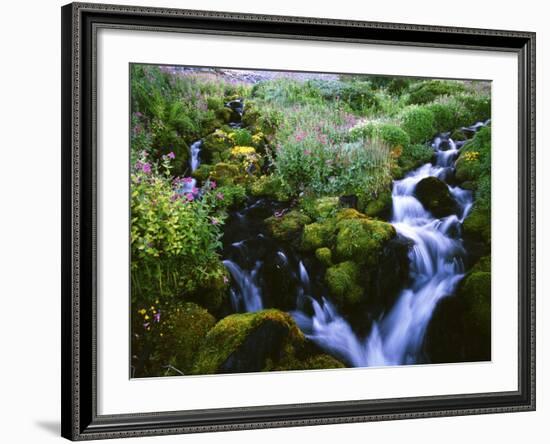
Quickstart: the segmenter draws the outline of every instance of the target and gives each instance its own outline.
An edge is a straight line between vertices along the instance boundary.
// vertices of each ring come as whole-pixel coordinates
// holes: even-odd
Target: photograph
[[[279,372],[491,361],[491,81],[482,79],[450,79],[371,75],[367,73],[330,73],[130,63],[129,68],[130,112],[129,118],[130,284],[130,378],[170,377],[255,372]]]

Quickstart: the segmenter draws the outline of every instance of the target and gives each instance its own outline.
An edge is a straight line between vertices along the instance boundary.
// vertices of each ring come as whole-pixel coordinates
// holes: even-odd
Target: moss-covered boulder
[[[392,204],[392,195],[391,190],[387,190],[380,193],[375,197],[367,196],[359,196],[358,203],[358,209],[368,216],[373,217],[385,218],[385,219],[389,218],[391,212]]]
[[[474,207],[464,221],[463,226],[464,236],[470,239],[481,241],[487,244],[490,244],[491,238],[491,215],[489,209],[483,209],[478,206],[474,205]]]
[[[342,218],[337,224],[337,230],[335,250],[338,259],[342,261],[352,260],[359,264],[366,264],[370,266],[375,266],[382,251],[386,243],[396,236],[395,228],[390,224],[385,222],[364,217],[354,217],[352,218]]]
[[[428,329],[426,343],[426,352],[432,362],[456,362],[489,361],[491,357],[491,273],[486,271],[473,271],[487,266],[486,263],[474,267],[459,285],[456,294],[443,299],[438,305]]]
[[[197,351],[204,343],[207,333],[214,325],[216,321],[214,317],[205,309],[194,303],[185,303],[165,312],[163,311],[160,319],[162,322],[161,332],[162,336],[157,349],[154,351],[164,357],[165,365],[171,365],[185,374],[190,373],[193,366],[194,359]]]
[[[414,193],[417,198],[423,205],[430,212],[436,217],[443,217],[448,216],[457,212],[458,208],[457,204],[450,192],[447,185],[443,182],[435,177],[430,176],[423,179],[417,184]]]
[[[300,248],[304,251],[313,251],[324,246],[328,246],[333,243],[336,226],[333,218],[319,222],[315,222],[304,226],[302,235]]]
[[[332,265],[332,253],[330,249],[326,247],[322,247],[315,250],[315,255],[318,261],[319,260],[324,266],[328,267]]]
[[[288,190],[284,186],[280,178],[274,175],[265,175],[259,177],[250,183],[249,188],[250,194],[257,197],[266,197],[281,201],[289,201],[289,195]]]
[[[326,270],[325,281],[329,289],[329,293],[332,299],[341,306],[348,307],[359,303],[364,295],[364,289],[358,283],[360,276],[360,270],[358,265],[352,261],[347,261],[331,266]]]
[[[239,167],[240,166],[232,163],[220,162],[214,165],[209,174],[210,179],[215,180],[217,184],[222,185],[231,185],[242,181],[241,172]]]
[[[397,160],[397,169],[392,170],[392,176],[395,178],[399,178],[403,176],[408,172],[417,168],[431,161],[434,154],[434,152],[432,148],[425,144],[412,144],[404,147],[400,157]]]
[[[230,150],[233,145],[233,143],[228,133],[220,129],[219,129],[204,137],[201,149],[201,158],[203,162],[210,164],[228,160],[230,155]]]
[[[234,314],[226,317],[217,323],[208,333],[203,346],[199,351],[194,364],[193,373],[199,374],[255,372],[269,370],[287,370],[311,368],[315,368],[319,365],[324,364],[331,368],[337,368],[343,365],[334,359],[323,358],[323,354],[316,350],[310,345],[289,314],[273,309],[252,313]]]
[[[305,225],[311,222],[311,218],[299,210],[293,210],[281,216],[273,216],[264,220],[269,233],[277,240],[286,241],[290,241],[298,237]]]

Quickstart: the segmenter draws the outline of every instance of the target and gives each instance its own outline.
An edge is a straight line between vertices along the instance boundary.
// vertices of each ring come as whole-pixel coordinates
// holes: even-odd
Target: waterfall
[[[263,307],[262,299],[257,280],[259,270],[261,263],[257,262],[252,271],[248,272],[244,270],[232,260],[224,260],[223,264],[229,270],[237,287],[231,289],[231,302],[234,310],[239,311],[242,309],[247,312],[260,311]]]
[[[202,145],[202,140],[199,140],[195,142],[189,147],[191,157],[190,160],[190,164],[191,172],[194,172],[200,165],[200,159],[199,157]]]
[[[323,298],[320,302],[311,299],[314,313],[311,317],[300,311],[295,311],[293,315],[297,323],[307,336],[321,347],[353,366],[379,366],[413,364],[419,361],[425,333],[436,306],[441,299],[453,293],[457,284],[464,275],[463,258],[465,254],[461,239],[456,239],[457,228],[467,215],[473,204],[472,192],[456,187],[447,187],[459,206],[458,213],[441,219],[436,218],[427,211],[414,195],[416,184],[430,175],[444,180],[454,169],[454,164],[459,152],[459,146],[447,135],[442,135],[434,139],[435,165],[429,163],[408,174],[405,178],[394,182],[392,193],[393,216],[391,222],[399,234],[411,240],[413,245],[409,252],[411,285],[401,291],[394,305],[381,318],[374,322],[369,335],[365,338],[358,337],[347,322],[328,299]]]

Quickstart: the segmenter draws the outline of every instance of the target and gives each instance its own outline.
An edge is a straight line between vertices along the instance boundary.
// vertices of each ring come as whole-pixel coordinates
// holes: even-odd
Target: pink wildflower
[[[224,199],[224,195],[221,193],[217,193],[216,196],[219,200],[223,200]]]
[[[170,152],[167,156],[168,156],[168,158],[172,159],[176,159],[174,158],[176,157],[174,152]]]
[[[185,195],[187,196],[186,197],[188,201],[193,201],[194,199],[194,195],[190,193],[189,193]]]

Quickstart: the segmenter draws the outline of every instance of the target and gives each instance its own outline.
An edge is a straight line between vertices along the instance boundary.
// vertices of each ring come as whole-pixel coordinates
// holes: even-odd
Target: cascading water
[[[443,298],[453,293],[457,284],[464,275],[463,258],[465,254],[461,239],[457,237],[460,223],[465,219],[473,203],[472,192],[456,187],[448,187],[458,206],[458,213],[439,219],[430,214],[414,195],[416,185],[424,178],[432,176],[445,180],[453,173],[453,165],[459,153],[459,147],[447,134],[436,138],[432,144],[435,154],[435,165],[429,163],[408,174],[404,179],[394,182],[392,194],[393,214],[391,222],[398,233],[413,241],[413,246],[409,253],[411,280],[412,284],[401,292],[396,302],[389,311],[373,324],[370,334],[364,340],[357,336],[347,321],[340,315],[330,301],[324,298],[320,300],[310,299],[315,314],[311,317],[298,310],[293,313],[297,323],[310,339],[329,352],[353,366],[380,366],[418,363],[421,358],[421,351],[426,330],[437,303]],[[477,124],[469,128],[475,131],[484,125]]]

